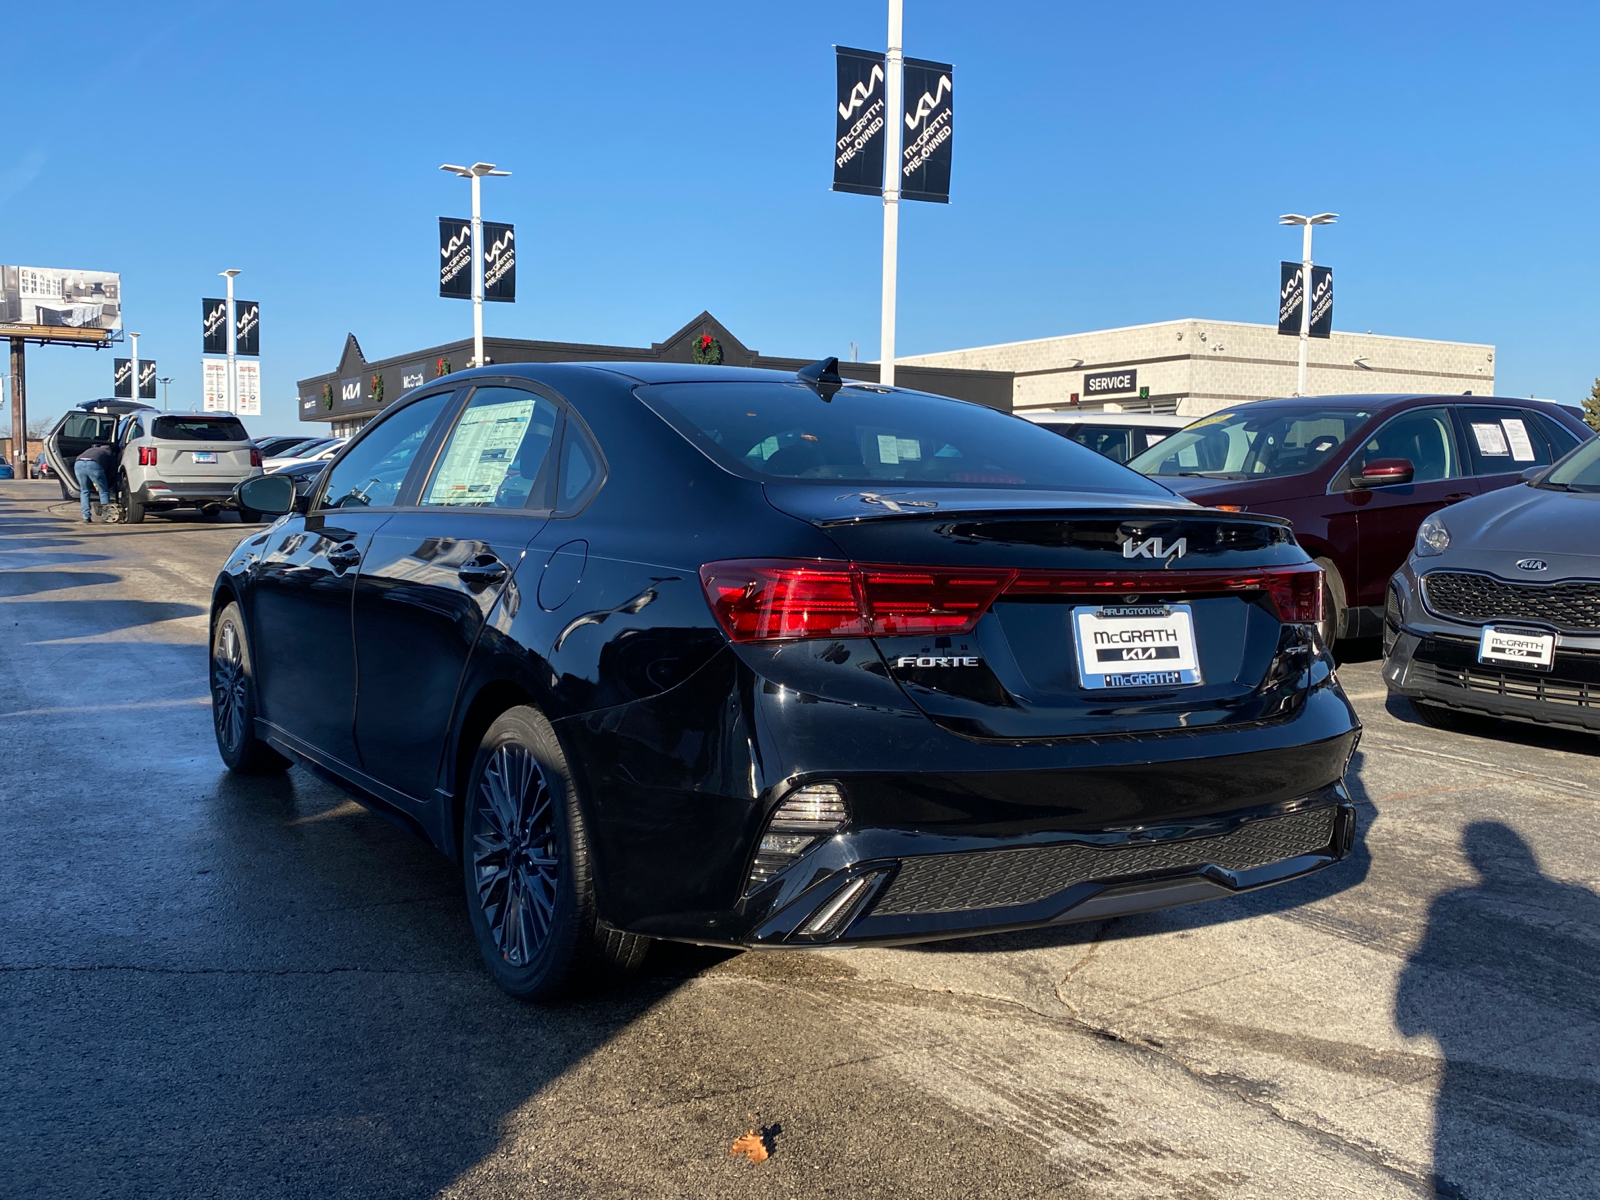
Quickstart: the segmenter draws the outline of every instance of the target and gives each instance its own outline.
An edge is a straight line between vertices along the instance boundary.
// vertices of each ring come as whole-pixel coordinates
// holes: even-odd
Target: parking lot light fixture
[[[1303,396],[1307,394],[1309,328],[1311,303],[1312,243],[1312,228],[1317,225],[1333,224],[1339,214],[1321,213],[1310,217],[1297,214],[1285,214],[1280,217],[1280,225],[1297,225],[1303,228],[1301,329],[1299,335],[1298,378],[1296,396]]]
[[[227,279],[227,291],[226,304],[228,328],[227,339],[227,361],[225,390],[226,394],[226,410],[232,413],[237,413],[236,366],[236,307],[234,287],[234,278],[243,272],[238,269],[228,269],[218,274]]]
[[[497,169],[494,164],[479,161],[468,167],[452,164],[442,164],[439,169],[470,180],[472,209],[472,292],[474,327],[474,356],[470,365],[475,367],[484,365],[483,334],[482,325],[483,284],[482,226],[480,192],[480,179],[485,176],[508,177],[512,172]]]

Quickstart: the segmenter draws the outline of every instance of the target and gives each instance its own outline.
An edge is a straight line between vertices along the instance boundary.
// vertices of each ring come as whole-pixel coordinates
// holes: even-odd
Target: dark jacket
[[[109,475],[114,459],[114,450],[109,444],[98,443],[92,445],[80,453],[74,461],[83,462],[98,463]]]

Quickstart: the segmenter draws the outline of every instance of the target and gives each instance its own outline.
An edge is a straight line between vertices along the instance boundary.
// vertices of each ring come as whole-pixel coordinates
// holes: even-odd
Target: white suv
[[[139,524],[148,512],[168,512],[183,505],[213,511],[226,504],[239,482],[262,474],[261,455],[237,417],[227,413],[167,413],[144,410],[125,415],[117,426],[114,444],[119,464],[116,480],[111,481],[120,503],[122,520]],[[256,521],[256,514],[240,512],[243,520]]]

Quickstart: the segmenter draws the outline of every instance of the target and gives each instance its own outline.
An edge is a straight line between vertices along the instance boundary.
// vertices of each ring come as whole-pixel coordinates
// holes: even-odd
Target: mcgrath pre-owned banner
[[[156,399],[157,365],[155,360],[145,360],[141,359],[139,365],[138,398],[151,400]]]
[[[953,66],[907,57],[904,61],[904,126],[902,133],[901,195],[903,199],[949,203],[953,137]]]
[[[439,293],[440,297],[472,299],[472,229],[470,219],[439,218],[440,256]]]
[[[225,299],[217,298],[206,298],[202,300],[203,308],[203,354],[227,354],[227,304]]]
[[[832,189],[857,194],[881,195],[883,191],[886,111],[885,94],[885,54],[845,47],[836,47],[837,76],[835,166]]]
[[[1333,286],[1330,268],[1313,265],[1311,273],[1311,314],[1309,330],[1310,337],[1327,339],[1331,337],[1333,299]]]
[[[512,225],[484,221],[482,225],[484,240],[483,264],[484,278],[484,301],[515,302],[515,258],[514,229]],[[469,268],[469,294],[470,290],[470,272]]]
[[[133,394],[131,381],[132,365],[131,359],[125,358],[114,358],[114,385],[113,394],[115,398],[131,399]]]
[[[250,356],[259,356],[259,304],[256,302],[237,300],[235,304],[235,351],[237,355]]]
[[[122,329],[120,278],[116,273],[6,265],[0,267],[0,336],[41,337],[61,341],[105,342],[110,332]]]
[[[1280,335],[1299,336],[1302,317],[1301,310],[1304,301],[1304,289],[1302,283],[1302,263],[1281,262],[1278,331]]]

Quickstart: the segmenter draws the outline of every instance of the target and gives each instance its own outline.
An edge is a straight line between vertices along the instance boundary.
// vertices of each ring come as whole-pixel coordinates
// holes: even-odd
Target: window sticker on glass
[[[496,388],[494,402],[479,404],[476,395],[454,430],[425,502],[431,505],[493,505],[520,449],[538,400],[533,394]]]
[[[1165,439],[1167,434],[1146,432],[1144,436],[1147,448],[1155,445]]]
[[[879,434],[877,439],[880,464],[893,465],[906,461],[919,461],[921,457],[921,447],[918,439]]]
[[[1498,423],[1472,423],[1472,428],[1480,454],[1487,456],[1505,456],[1510,453],[1504,433]]]
[[[1536,457],[1532,443],[1522,419],[1508,418],[1501,422],[1514,462],[1534,462]]]

